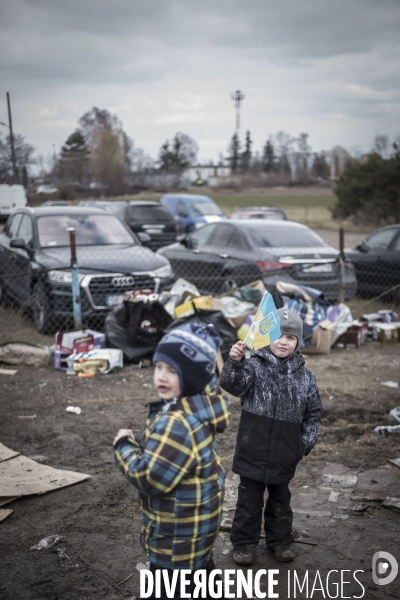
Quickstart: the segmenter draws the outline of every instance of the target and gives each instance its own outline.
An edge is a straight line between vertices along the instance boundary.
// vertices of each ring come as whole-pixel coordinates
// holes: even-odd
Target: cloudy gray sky
[[[11,94],[14,128],[47,157],[54,143],[58,149],[76,127],[78,118],[93,106],[109,109],[119,117],[135,144],[154,156],[164,140],[180,130],[196,139],[200,148],[199,157],[217,159],[220,152],[225,152],[235,126],[235,115],[230,93],[239,88],[246,94],[242,111],[242,138],[246,129],[251,131],[256,151],[270,135],[282,129],[294,136],[308,131],[313,149],[328,149],[337,144],[368,149],[376,133],[396,134],[400,132],[400,0],[201,0],[22,0],[3,0],[0,9],[0,121],[7,121],[6,90]]]

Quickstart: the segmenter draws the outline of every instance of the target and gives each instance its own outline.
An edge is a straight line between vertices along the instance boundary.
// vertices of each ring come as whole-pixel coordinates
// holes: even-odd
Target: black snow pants
[[[293,515],[290,505],[291,494],[288,484],[267,484],[241,476],[238,491],[238,499],[231,531],[231,541],[235,550],[243,550],[249,545],[257,545],[260,538],[265,489],[267,486],[269,495],[265,505],[264,514],[264,527],[267,546],[271,548],[278,546],[289,546],[292,541],[292,525]]]

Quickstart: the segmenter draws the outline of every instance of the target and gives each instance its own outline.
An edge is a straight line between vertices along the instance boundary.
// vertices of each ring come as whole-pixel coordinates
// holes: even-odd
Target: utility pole
[[[236,131],[237,135],[239,133],[240,123],[240,112],[241,102],[244,100],[245,96],[240,90],[237,90],[233,93],[231,93],[231,99],[234,100],[235,104],[236,112]]]
[[[18,179],[17,178],[17,172],[15,160],[14,141],[12,125],[11,107],[10,104],[10,95],[8,91],[6,94],[7,98],[8,112],[9,124],[10,136],[11,150],[12,154],[13,172],[13,183],[17,183]]]

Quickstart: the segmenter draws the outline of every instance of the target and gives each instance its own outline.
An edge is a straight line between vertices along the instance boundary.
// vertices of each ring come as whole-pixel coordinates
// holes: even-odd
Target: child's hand
[[[115,445],[119,439],[120,439],[123,437],[128,436],[134,439],[135,441],[135,437],[131,429],[120,429],[117,434],[113,441],[113,445]]]
[[[242,341],[238,341],[237,343],[233,345],[230,351],[229,355],[232,360],[236,361],[240,361],[245,354],[246,348],[246,344]]]

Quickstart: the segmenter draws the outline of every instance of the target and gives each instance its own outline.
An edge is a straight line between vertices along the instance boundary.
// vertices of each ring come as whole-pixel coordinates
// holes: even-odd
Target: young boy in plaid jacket
[[[229,422],[229,405],[217,386],[214,372],[220,339],[214,327],[190,324],[167,333],[158,345],[154,357],[154,383],[161,400],[150,404],[150,413],[139,443],[131,430],[119,430],[114,442],[116,464],[134,487],[138,490],[142,517],[141,543],[150,561],[150,570],[168,569],[170,582],[174,570],[188,569],[192,571],[191,590],[193,589],[193,572],[201,568],[209,572],[215,568],[212,557],[212,552],[221,520],[224,482],[225,475],[217,450],[215,435],[225,429]],[[179,583],[174,597],[180,598]],[[161,598],[168,598],[163,586]]]

